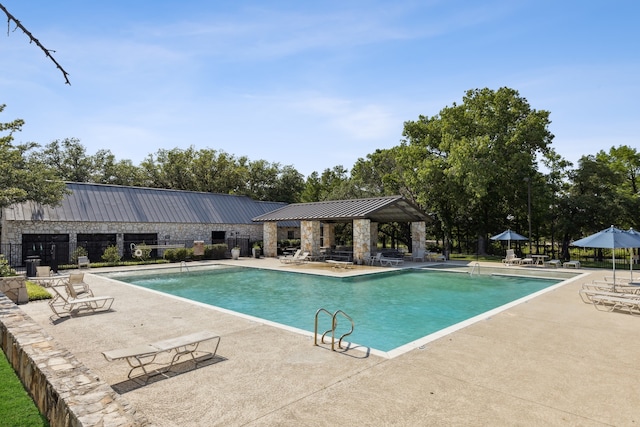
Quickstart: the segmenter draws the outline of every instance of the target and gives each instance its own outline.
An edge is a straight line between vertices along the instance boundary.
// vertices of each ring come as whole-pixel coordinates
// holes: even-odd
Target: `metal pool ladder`
[[[318,346],[317,338],[318,336],[318,318],[320,313],[325,313],[331,317],[331,328],[323,333],[321,337],[321,343],[324,344],[324,339],[327,334],[331,331],[331,350],[335,352],[335,332],[337,328],[338,324],[338,316],[346,318],[351,324],[351,329],[340,337],[338,340],[338,348],[342,349],[341,343],[344,338],[349,335],[354,331],[354,324],[353,319],[342,310],[338,310],[332,314],[324,308],[319,308],[315,315],[314,338],[314,346]]]
[[[480,275],[480,265],[477,261],[473,266],[469,273],[471,277],[472,276],[474,275],[474,271],[477,275]]]
[[[188,273],[189,271],[189,267],[187,265],[186,261],[181,261],[180,270],[180,272],[183,272],[185,269]]]

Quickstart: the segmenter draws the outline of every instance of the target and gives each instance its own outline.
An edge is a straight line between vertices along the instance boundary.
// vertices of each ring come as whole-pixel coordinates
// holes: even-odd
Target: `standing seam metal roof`
[[[289,221],[312,220],[327,222],[345,222],[355,219],[369,219],[375,222],[406,222],[425,221],[429,218],[422,210],[401,196],[391,196],[361,199],[342,200],[292,204],[283,207],[274,211],[257,216],[252,220],[261,222],[278,221]]]
[[[30,202],[13,205],[5,210],[5,220],[24,221],[118,222],[232,224],[252,224],[255,217],[283,207],[286,203],[257,201],[245,196],[185,191],[84,183],[67,183],[67,189],[71,191],[71,195],[66,195],[59,206],[52,207]],[[281,224],[295,227],[297,223]]]

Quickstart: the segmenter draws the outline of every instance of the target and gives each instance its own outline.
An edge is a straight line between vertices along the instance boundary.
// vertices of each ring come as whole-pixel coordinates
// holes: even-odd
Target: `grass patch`
[[[29,301],[43,300],[52,298],[51,294],[47,290],[41,286],[33,282],[27,280],[26,283],[27,290]]]
[[[33,401],[23,386],[17,375],[9,363],[4,352],[0,352],[0,384],[3,384],[0,388],[0,427],[18,426],[23,427],[36,427],[49,426],[47,419],[41,414]]]

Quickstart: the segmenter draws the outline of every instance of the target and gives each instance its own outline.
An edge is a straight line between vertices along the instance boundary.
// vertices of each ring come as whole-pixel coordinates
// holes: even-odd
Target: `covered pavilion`
[[[359,199],[326,201],[319,202],[291,204],[271,212],[252,218],[257,222],[263,222],[264,226],[263,235],[264,255],[268,257],[277,257],[277,223],[281,221],[300,221],[301,235],[301,249],[313,256],[320,255],[321,246],[333,246],[335,242],[335,224],[353,222],[353,262],[363,264],[371,255],[371,249],[377,247],[378,224],[392,222],[411,222],[412,253],[424,251],[426,246],[425,228],[428,215],[417,206],[400,195],[389,196]]]

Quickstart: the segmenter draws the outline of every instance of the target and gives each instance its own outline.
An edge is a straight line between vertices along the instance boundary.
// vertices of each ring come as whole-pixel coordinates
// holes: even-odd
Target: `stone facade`
[[[121,257],[124,253],[124,234],[157,234],[159,242],[166,238],[166,240],[181,241],[199,241],[210,242],[212,231],[234,232],[238,235],[249,236],[250,241],[258,241],[263,240],[263,225],[259,223],[253,224],[202,224],[180,223],[135,223],[113,222],[66,222],[44,221],[3,221],[1,244],[23,244],[22,234],[69,234],[69,248],[77,247],[77,234],[116,234],[116,246],[117,246]],[[11,265],[20,265],[22,260],[10,259]]]

